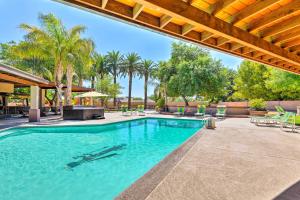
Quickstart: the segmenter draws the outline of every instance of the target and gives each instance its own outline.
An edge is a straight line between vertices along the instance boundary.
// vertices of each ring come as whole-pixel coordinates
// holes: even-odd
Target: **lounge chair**
[[[199,107],[198,105],[197,113],[193,114],[197,117],[204,117],[206,112],[206,106],[204,105],[200,105]]]
[[[183,107],[178,107],[177,113],[176,111],[174,114],[174,115],[179,116],[183,116],[185,111],[185,108]]]
[[[271,117],[257,117],[255,122],[253,122],[257,125],[263,125],[261,124],[268,125],[277,125],[288,120],[291,114],[290,112],[286,112],[282,115],[278,115]]]
[[[130,116],[131,114],[131,112],[129,112],[127,107],[126,106],[122,106],[121,108],[122,114],[122,116]]]
[[[138,110],[138,115],[141,116],[145,116],[144,107],[143,105],[139,105],[138,108],[137,112]]]
[[[275,106],[276,111],[279,113],[284,114],[285,112],[285,110],[280,106]]]
[[[224,118],[226,115],[226,107],[222,107],[224,106],[220,107],[222,106],[218,107],[217,106],[217,110],[216,117],[219,118]]]
[[[283,130],[283,128],[291,128],[292,132],[295,132],[296,126],[295,124],[296,120],[296,114],[291,112],[285,112],[289,114],[285,115],[281,120],[280,125],[281,130]]]
[[[282,114],[278,112],[279,113],[277,113],[273,115],[267,115],[263,117],[261,117],[255,116],[251,117],[251,121],[249,122],[253,123],[256,123],[260,121],[266,122],[270,121],[272,122],[274,120],[280,120],[281,116],[285,113]]]

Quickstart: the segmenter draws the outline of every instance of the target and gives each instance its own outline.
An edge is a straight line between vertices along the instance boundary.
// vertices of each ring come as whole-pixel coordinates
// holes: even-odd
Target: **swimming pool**
[[[96,199],[112,199],[142,176],[161,160],[187,140],[191,136],[203,127],[203,122],[196,120],[185,120],[149,118],[134,120],[103,125],[89,126],[39,127],[10,129],[4,132],[10,134],[0,137],[0,200],[28,199],[32,200],[36,199],[43,200],[52,199],[61,200],[70,199],[74,200],[79,199],[89,200]]]

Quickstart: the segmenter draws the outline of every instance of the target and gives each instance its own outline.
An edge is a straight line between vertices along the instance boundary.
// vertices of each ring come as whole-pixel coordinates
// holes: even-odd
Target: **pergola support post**
[[[40,100],[39,102],[40,96],[40,90],[39,86],[32,86],[30,87],[31,103],[29,113],[29,122],[39,122],[40,120],[40,111],[39,106]]]

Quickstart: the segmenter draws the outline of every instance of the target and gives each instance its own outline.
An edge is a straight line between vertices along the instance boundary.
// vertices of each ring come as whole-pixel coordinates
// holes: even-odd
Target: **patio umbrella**
[[[85,93],[75,96],[75,98],[91,98],[91,102],[92,106],[93,104],[93,100],[92,98],[95,97],[108,97],[108,95],[106,94],[101,93],[93,91]]]
[[[101,93],[93,91],[85,93],[75,96],[77,98],[78,97],[82,98],[87,97],[108,97],[108,95],[106,94]]]

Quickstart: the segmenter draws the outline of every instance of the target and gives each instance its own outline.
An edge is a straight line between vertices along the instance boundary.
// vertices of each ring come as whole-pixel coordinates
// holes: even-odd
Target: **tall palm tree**
[[[108,72],[106,57],[105,56],[100,54],[101,53],[94,52],[92,58],[93,56],[93,64],[91,70],[91,82],[92,88],[95,88],[95,81],[96,77],[100,77],[98,78],[103,79],[104,77]]]
[[[130,110],[131,106],[131,101],[132,83],[132,78],[137,75],[140,74],[140,67],[141,65],[140,60],[141,60],[140,56],[136,53],[130,53],[126,55],[126,56],[123,60],[122,64],[121,69],[122,76],[128,76],[129,85],[128,90],[128,107]]]
[[[66,29],[60,20],[56,18],[53,14],[49,14],[45,15],[41,14],[39,18],[41,25],[41,27],[32,26],[27,24],[20,24],[20,28],[26,31],[25,39],[29,39],[33,41],[39,45],[35,46],[42,51],[48,50],[47,51],[54,61],[54,65],[53,69],[54,79],[57,90],[57,95],[58,99],[57,103],[62,109],[62,91],[63,63],[67,53],[66,49],[67,41],[67,33]]]
[[[122,63],[123,57],[123,55],[118,51],[111,51],[110,53],[109,51],[106,57],[108,70],[109,72],[113,77],[113,83],[116,84],[117,84],[117,78],[120,72],[120,67]],[[114,98],[113,103],[114,101],[114,106],[116,106],[116,96],[112,97]]]
[[[151,79],[156,68],[156,64],[151,60],[143,60],[141,66],[141,73],[140,75],[144,77],[144,108],[147,109],[147,105],[148,93],[147,95],[148,89],[148,82],[150,77]]]

